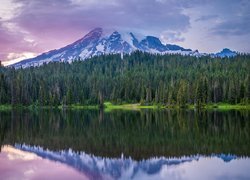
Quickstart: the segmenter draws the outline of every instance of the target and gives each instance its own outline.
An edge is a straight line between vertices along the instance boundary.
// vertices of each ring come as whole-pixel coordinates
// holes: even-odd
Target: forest
[[[118,54],[105,55],[93,57],[84,61],[77,59],[71,63],[65,62],[54,62],[37,67],[33,67],[16,69],[12,67],[0,67],[0,104],[17,105],[29,106],[27,105],[46,106],[73,105],[73,104],[84,105],[102,105],[106,100],[116,104],[129,103],[137,103],[149,105],[155,104],[184,106],[192,104],[199,107],[205,104],[213,103],[250,104],[250,55],[246,55],[242,54],[232,58],[213,58],[209,56],[198,57],[177,55],[157,55],[136,51],[136,52],[122,56]]]

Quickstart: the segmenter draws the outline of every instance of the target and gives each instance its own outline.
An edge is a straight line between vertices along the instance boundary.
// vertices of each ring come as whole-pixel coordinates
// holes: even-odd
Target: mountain
[[[102,28],[95,28],[87,34],[82,38],[73,43],[62,48],[50,51],[42,54],[36,57],[29,59],[22,60],[22,61],[12,65],[16,68],[43,65],[41,64],[52,62],[62,62],[66,61],[71,62],[73,60],[81,58],[83,60],[94,56],[106,54],[127,54],[137,50],[150,53],[165,54],[173,54],[190,55],[200,57],[200,56],[209,55],[205,53],[199,53],[198,50],[193,51],[190,49],[186,49],[177,45],[171,44],[163,44],[158,37],[150,36],[146,36],[140,39],[137,37],[132,32],[128,33],[120,33],[116,31],[109,34],[105,33]],[[228,49],[224,49],[220,52],[215,54],[209,54],[213,57],[233,57],[237,53]]]
[[[75,42],[69,45],[62,48],[50,51],[42,54],[34,58],[28,59],[22,61],[12,65],[16,68],[42,65],[44,63],[60,61],[66,61],[70,62],[75,59],[81,58],[83,60],[89,58],[93,56],[106,54],[129,53],[137,50],[145,52],[162,54],[169,53],[179,53],[185,55],[190,55],[198,53],[190,49],[186,49],[177,45],[168,44],[164,45],[159,38],[152,36],[146,36],[140,40],[131,32],[129,33],[120,33],[115,31],[110,34],[105,34],[102,28],[95,28],[82,38]]]
[[[234,51],[229,50],[231,49],[225,48],[220,52],[215,54],[214,56],[217,57],[222,57],[220,58],[229,57],[233,57],[237,55],[238,54]]]

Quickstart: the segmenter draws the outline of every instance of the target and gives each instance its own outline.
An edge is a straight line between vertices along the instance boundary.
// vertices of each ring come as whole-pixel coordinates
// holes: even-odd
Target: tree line
[[[210,103],[217,103],[222,102],[234,104],[249,104],[250,100],[250,55],[241,55],[231,58],[212,58],[208,56],[199,57],[176,55],[156,55],[137,51],[129,55],[124,55],[122,59],[120,55],[105,55],[93,57],[84,61],[79,58],[71,63],[65,62],[54,62],[37,67],[33,67],[16,69],[8,67],[0,67],[0,104],[25,105],[39,105],[43,106],[52,105],[52,106],[78,104],[84,105],[97,104],[103,104],[104,101],[110,101],[114,103],[133,103],[175,105],[184,106],[188,104],[195,104],[199,106]]]

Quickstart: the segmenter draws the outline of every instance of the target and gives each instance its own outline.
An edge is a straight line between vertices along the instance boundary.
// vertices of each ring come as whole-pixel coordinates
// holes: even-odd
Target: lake
[[[1,146],[0,161],[0,179],[250,179],[250,111],[238,111],[234,110],[228,111],[204,110],[149,110],[131,111],[116,110],[112,111],[94,110],[15,110],[0,112],[0,142]]]

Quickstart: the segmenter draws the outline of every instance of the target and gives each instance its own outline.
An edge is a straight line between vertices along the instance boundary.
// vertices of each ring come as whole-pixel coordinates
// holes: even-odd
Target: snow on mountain
[[[233,57],[237,55],[238,54],[234,51],[229,50],[231,49],[225,48],[220,52],[213,55],[216,57],[222,57],[220,58],[229,57]]]
[[[145,36],[141,38],[136,37],[134,33],[121,33],[114,31],[111,33],[105,33],[102,28],[95,28],[82,38],[75,42],[69,45],[62,48],[50,51],[42,54],[34,58],[28,59],[22,61],[12,65],[16,68],[20,68],[21,67],[25,68],[31,66],[39,66],[45,63],[54,62],[65,62],[63,61],[71,62],[76,59],[80,59],[82,60],[96,56],[106,54],[128,54],[134,51],[138,50],[140,51],[158,54],[176,54],[196,56],[199,57],[207,54],[196,51],[192,51],[191,49],[186,49],[177,45],[169,44],[164,45],[159,38],[152,36]],[[219,53],[211,55],[217,57],[231,57],[236,55],[236,53],[228,49],[225,49]]]
[[[142,39],[139,40],[132,32],[128,33],[120,33],[115,31],[110,34],[105,34],[102,28],[95,28],[82,38],[75,42],[71,44],[60,49],[53,50],[42,54],[34,58],[24,60],[13,65],[16,68],[42,65],[42,64],[51,62],[66,61],[70,62],[73,60],[80,58],[83,60],[94,56],[107,54],[130,53],[134,51],[139,50],[144,52],[164,54],[167,53],[178,53],[186,55],[194,53],[191,49],[185,49],[179,46],[170,44],[164,45],[157,37],[151,36],[146,36]]]

